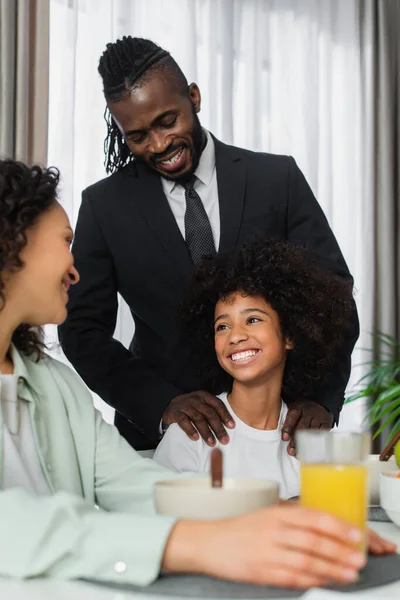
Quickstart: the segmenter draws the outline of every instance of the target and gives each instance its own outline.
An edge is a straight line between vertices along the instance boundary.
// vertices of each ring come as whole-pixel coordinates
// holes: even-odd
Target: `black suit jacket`
[[[68,319],[60,329],[62,345],[67,356],[89,387],[116,409],[115,423],[128,441],[138,449],[152,448],[157,444],[159,423],[165,408],[176,395],[204,387],[198,377],[196,368],[180,339],[179,311],[186,284],[193,267],[187,248],[163,191],[160,177],[141,164],[133,163],[115,174],[91,186],[84,191],[77,225],[73,250],[76,266],[81,276],[80,282],[71,288]],[[291,157],[257,153],[225,145],[215,140],[216,165],[220,211],[220,252],[232,251],[248,237],[258,232],[307,245],[319,257],[321,264],[350,281],[351,277],[336,241],[323,213],[304,177]],[[350,356],[358,334],[358,320],[355,308],[353,322],[340,357],[328,381],[316,394],[315,399],[331,411],[337,421],[350,371]],[[130,307],[135,324],[135,334],[129,351],[113,338],[117,313],[117,291]]]

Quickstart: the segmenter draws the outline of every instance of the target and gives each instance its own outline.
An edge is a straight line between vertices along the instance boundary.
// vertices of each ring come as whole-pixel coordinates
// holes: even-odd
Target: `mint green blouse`
[[[0,576],[24,578],[38,576],[47,576],[59,578],[89,578],[146,585],[157,578],[165,545],[175,519],[154,514],[153,486],[156,481],[176,477],[150,459],[145,459],[138,455],[119,434],[115,427],[104,422],[99,412],[94,408],[91,395],[79,377],[65,365],[48,357],[37,363],[20,353],[13,346],[12,352],[15,374],[19,375],[18,396],[28,402],[32,429],[42,469],[52,494],[47,497],[39,496],[18,488],[0,490]],[[3,440],[0,439],[0,489],[3,469]]]

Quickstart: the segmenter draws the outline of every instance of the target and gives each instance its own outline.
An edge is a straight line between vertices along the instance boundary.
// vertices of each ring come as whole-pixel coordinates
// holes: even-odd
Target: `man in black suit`
[[[99,65],[107,106],[108,135],[106,141],[107,169],[112,175],[86,189],[83,194],[73,251],[81,279],[70,294],[69,317],[60,330],[65,353],[89,387],[116,409],[115,423],[123,436],[138,449],[155,448],[164,427],[175,421],[195,440],[199,434],[211,445],[215,444],[214,434],[223,444],[229,441],[228,430],[235,424],[221,401],[205,389],[181,337],[179,311],[190,273],[204,253],[232,251],[253,234],[272,236],[307,245],[325,267],[352,282],[351,276],[324,215],[293,158],[252,152],[223,144],[201,127],[197,114],[200,110],[200,93],[196,84],[189,85],[179,67],[168,53],[148,40],[127,37],[107,46]],[[289,409],[283,432],[284,439],[292,439],[288,452],[294,453],[293,434],[297,427],[331,427],[338,419],[350,370],[351,353],[358,334],[358,322],[355,308],[352,323],[345,335],[342,353],[332,370],[330,379],[322,386],[316,384],[314,398],[287,398]],[[129,351],[113,338],[116,321],[118,291],[130,307],[135,324],[135,333]]]

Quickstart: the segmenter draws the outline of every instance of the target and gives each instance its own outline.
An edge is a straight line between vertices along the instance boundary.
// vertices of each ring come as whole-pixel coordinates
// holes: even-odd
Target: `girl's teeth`
[[[249,357],[255,356],[256,352],[257,351],[246,351],[242,352],[231,355],[231,359],[234,361],[242,360]]]

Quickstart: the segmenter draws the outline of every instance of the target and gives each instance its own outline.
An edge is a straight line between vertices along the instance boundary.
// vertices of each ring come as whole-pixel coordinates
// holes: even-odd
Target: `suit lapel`
[[[137,197],[135,194],[135,201],[150,230],[151,230],[168,257],[172,262],[172,266],[179,269],[183,276],[187,277],[189,273],[193,270],[193,264],[186,244],[182,236],[176,221],[163,190],[161,180],[159,176],[141,165],[133,165],[132,169],[137,172],[132,176],[137,178]]]
[[[214,138],[215,147],[217,178],[220,213],[220,238],[219,253],[227,253],[231,252],[235,249],[242,219],[245,193],[246,177],[246,168],[240,155],[240,150],[230,146],[223,144]]]
[[[128,176],[136,178],[135,187],[135,202],[148,226],[174,267],[186,278],[194,268],[189,252],[163,190],[160,177],[146,168],[144,165],[133,163]],[[222,143],[214,138],[220,218],[220,236],[219,253],[231,252],[235,249],[242,219],[246,180],[246,169],[240,154],[240,150]]]

